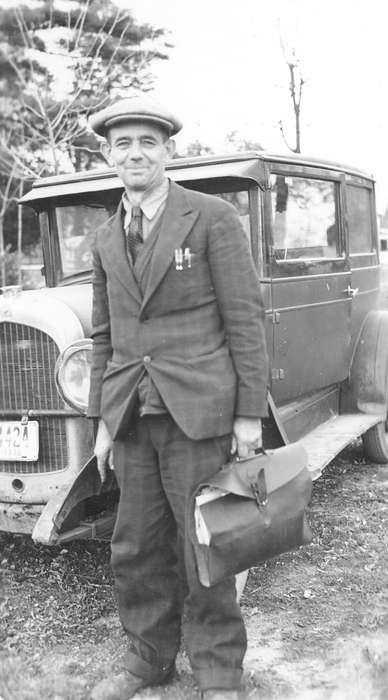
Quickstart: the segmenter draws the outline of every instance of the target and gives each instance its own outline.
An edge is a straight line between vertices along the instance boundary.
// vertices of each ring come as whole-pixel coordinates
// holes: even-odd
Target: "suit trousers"
[[[151,683],[157,683],[173,665],[181,640],[181,628],[196,682],[201,690],[212,688],[239,688],[243,659],[246,649],[246,632],[237,601],[234,576],[208,589],[202,586],[198,578],[193,549],[186,531],[186,512],[195,487],[205,480],[229,459],[231,436],[194,441],[187,437],[168,414],[144,416],[133,421],[127,437],[114,442],[113,462],[120,491],[119,507],[112,542],[112,562],[120,618],[128,639],[128,650],[124,664],[130,671]]]

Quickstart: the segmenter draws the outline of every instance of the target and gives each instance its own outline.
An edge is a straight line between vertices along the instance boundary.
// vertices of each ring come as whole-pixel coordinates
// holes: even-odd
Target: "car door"
[[[295,165],[273,164],[270,177],[271,187],[267,200],[271,224],[267,252],[271,274],[273,319],[272,394],[278,406],[342,381],[347,377],[350,358],[351,276],[349,261],[345,253],[344,234],[340,213],[342,205],[341,182],[344,176],[334,171],[304,167],[297,170]]]
[[[379,279],[380,273],[378,257],[378,243],[373,184],[371,180],[353,175],[347,175],[345,181],[345,216],[347,232],[347,246],[352,274],[351,284],[352,304],[352,348],[356,342],[366,315],[379,302]]]

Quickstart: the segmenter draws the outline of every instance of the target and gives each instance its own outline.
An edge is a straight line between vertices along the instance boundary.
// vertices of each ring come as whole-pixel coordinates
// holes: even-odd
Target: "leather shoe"
[[[218,689],[209,689],[202,692],[202,700],[240,700],[241,696],[238,690]]]
[[[137,676],[133,674],[128,670],[124,670],[113,676],[104,679],[97,684],[93,689],[90,696],[91,700],[128,700],[134,696],[140,690],[151,685],[161,685],[169,682],[173,677],[175,669],[175,664],[166,674],[165,676],[158,681],[153,681],[151,684],[150,681]]]
[[[91,700],[128,700],[134,696],[139,690],[147,686],[148,682],[144,679],[134,675],[126,670],[123,671],[113,676],[105,678],[94,687],[91,694]]]

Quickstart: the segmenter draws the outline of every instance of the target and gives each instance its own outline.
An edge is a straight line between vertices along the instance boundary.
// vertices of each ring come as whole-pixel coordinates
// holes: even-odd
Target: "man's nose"
[[[134,141],[131,145],[129,151],[128,156],[129,154],[130,159],[134,160],[141,159],[143,154],[142,151],[140,144],[138,142]]]

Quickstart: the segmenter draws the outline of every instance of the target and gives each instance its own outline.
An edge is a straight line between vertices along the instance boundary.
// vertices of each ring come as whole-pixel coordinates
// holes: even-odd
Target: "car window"
[[[349,237],[349,250],[350,254],[366,253],[373,251],[373,244],[372,221],[370,192],[367,188],[348,184],[346,188],[347,212],[347,217]]]
[[[92,248],[98,231],[112,215],[112,208],[96,204],[81,203],[68,206],[56,206],[56,216],[59,244],[61,256],[63,277],[69,277],[92,269]],[[243,227],[249,241],[250,237],[249,200],[248,191],[235,191],[215,194],[234,205],[239,215]]]
[[[67,277],[92,269],[92,248],[97,232],[107,221],[111,214],[105,207],[82,204],[56,207],[56,215],[59,243],[61,255],[63,276]]]
[[[276,260],[310,259],[331,258],[338,256],[339,244],[339,234],[336,201],[336,186],[334,182],[310,178],[271,174],[272,229],[272,253]]]
[[[242,190],[226,193],[221,193],[216,195],[218,196],[231,204],[235,207],[239,215],[241,224],[250,244],[251,240],[249,209],[249,196],[247,190]]]

